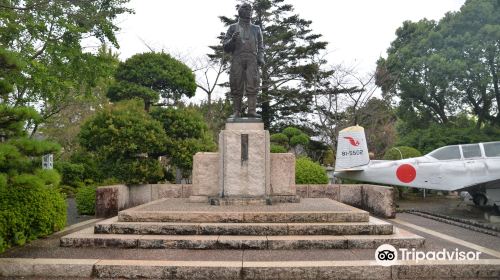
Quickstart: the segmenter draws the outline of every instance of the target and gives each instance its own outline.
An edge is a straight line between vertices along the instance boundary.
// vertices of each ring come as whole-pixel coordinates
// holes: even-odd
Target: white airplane
[[[353,126],[340,131],[339,135],[335,167],[335,176],[338,177],[373,183],[449,191],[468,191],[473,198],[474,203],[479,206],[491,205],[500,209],[500,141],[496,142],[445,146],[437,149],[424,156],[398,160],[370,160],[364,130],[361,126]]]

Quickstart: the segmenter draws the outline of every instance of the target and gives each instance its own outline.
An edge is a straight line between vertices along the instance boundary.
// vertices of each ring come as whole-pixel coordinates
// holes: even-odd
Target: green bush
[[[405,125],[400,125],[399,131],[400,139],[397,145],[414,147],[425,154],[443,146],[449,145],[475,143],[481,142],[498,141],[500,133],[500,128],[497,127],[485,126],[480,129],[477,128],[474,120],[463,120],[454,127],[450,124],[446,125],[433,124],[429,127],[424,129],[406,128],[400,128]]]
[[[33,175],[20,175],[17,179],[14,185],[4,188],[0,188],[0,252],[13,245],[22,245],[31,240],[47,235],[64,227],[66,222],[66,204],[64,195],[59,192],[57,188],[45,186],[42,180]]]
[[[61,185],[60,188],[60,192],[64,194],[65,196],[70,198],[74,198],[75,195],[77,191],[77,189],[73,187],[65,185]]]
[[[77,164],[66,161],[59,161],[61,162],[56,162],[54,166],[56,170],[62,174],[62,184],[68,186],[77,187],[81,186],[81,185],[84,180],[85,166],[82,164]]]
[[[95,202],[96,190],[97,188],[93,186],[86,186],[79,188],[75,198],[76,200],[78,213],[82,215],[94,215],[95,213]]]
[[[397,147],[394,147],[387,150],[383,158],[385,160],[397,160],[421,156],[420,152],[414,148],[405,146],[401,146]]]
[[[121,158],[113,161],[109,161],[108,166],[113,166],[109,170],[109,174],[115,175],[113,176],[119,179],[117,180],[129,184],[156,183],[161,180],[164,176],[164,171],[159,161],[155,158]],[[104,165],[102,170],[108,170]],[[106,161],[102,163],[106,166]]]
[[[328,149],[323,156],[323,164],[327,166],[333,166],[335,161],[335,158],[334,153],[332,149]]]
[[[309,136],[305,135],[307,134],[300,133],[302,134],[295,135],[290,138],[290,146],[294,147],[298,145],[306,146],[309,142]]]
[[[306,148],[310,141],[310,137],[299,129],[294,127],[286,127],[282,133],[278,133],[272,134],[270,138],[271,142],[271,145],[275,145],[283,147],[287,151],[292,150],[296,153],[295,149],[300,145]],[[273,147],[271,147],[271,152],[273,149]],[[281,149],[276,147],[274,149]]]
[[[322,166],[317,163],[306,157],[301,157],[296,160],[295,175],[295,180],[296,184],[328,184],[328,178],[325,170]]]
[[[292,138],[294,136],[299,135],[303,133],[300,129],[293,127],[288,127],[283,130],[283,134],[285,134],[288,138]]]
[[[273,153],[287,153],[287,149],[285,147],[275,144],[271,144],[270,148],[270,152]]]
[[[99,169],[108,177],[113,177],[130,184],[145,183],[155,183],[163,177],[163,170],[157,157],[164,153],[167,142],[167,136],[161,124],[144,111],[140,102],[132,100],[120,102],[111,107],[101,111],[82,125],[79,137],[80,143],[98,163]]]
[[[168,157],[171,164],[185,170],[191,170],[193,156],[198,152],[208,152],[216,150],[216,145],[202,115],[198,110],[191,108],[157,108],[151,112],[151,116],[162,124],[166,135],[165,153]]]
[[[286,135],[282,133],[275,133],[277,134],[272,134],[270,137],[270,141],[274,143],[284,145],[288,145],[289,140],[287,135]]]

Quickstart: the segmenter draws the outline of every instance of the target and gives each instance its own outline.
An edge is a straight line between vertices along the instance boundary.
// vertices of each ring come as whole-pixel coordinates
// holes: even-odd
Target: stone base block
[[[219,186],[219,178],[220,166],[219,168],[220,157],[219,153],[214,153],[203,152],[199,153],[196,153],[193,159],[193,186],[191,191],[191,195],[196,196],[215,196],[220,193]]]
[[[295,178],[295,158],[294,154],[288,153],[272,153],[270,157],[271,157],[271,169],[270,173],[271,181],[271,195],[296,195]]]
[[[208,196],[192,195],[190,195],[188,201],[190,203],[208,203],[209,201],[209,200]]]
[[[268,130],[257,130],[245,129],[246,126],[252,126],[255,124],[249,123],[237,123],[239,129],[223,130],[219,135],[220,163],[219,184],[219,188],[223,196],[246,197],[262,197],[270,194],[270,138]]]

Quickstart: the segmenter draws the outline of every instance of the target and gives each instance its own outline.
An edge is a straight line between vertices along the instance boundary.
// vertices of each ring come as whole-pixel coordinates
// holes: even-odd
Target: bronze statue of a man
[[[230,86],[233,103],[233,114],[230,118],[237,118],[241,116],[242,112],[242,101],[244,91],[248,101],[248,117],[260,118],[256,111],[257,94],[260,84],[259,66],[264,64],[263,47],[263,39],[260,27],[251,23],[252,5],[245,3],[240,6],[238,10],[239,19],[238,23],[232,24],[226,33],[223,45],[225,52],[231,53],[232,57],[230,73]]]

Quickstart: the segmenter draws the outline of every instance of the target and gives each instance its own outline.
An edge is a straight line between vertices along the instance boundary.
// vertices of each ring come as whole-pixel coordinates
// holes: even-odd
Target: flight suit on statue
[[[230,86],[233,103],[233,113],[232,118],[236,118],[241,116],[241,111],[243,94],[245,91],[248,101],[248,117],[260,117],[256,112],[257,93],[259,89],[260,83],[259,71],[258,66],[264,64],[263,51],[263,44],[262,33],[259,26],[251,24],[250,20],[252,9],[249,4],[244,4],[238,9],[239,19],[238,23],[230,25],[224,40],[224,51],[232,54],[230,74]]]

